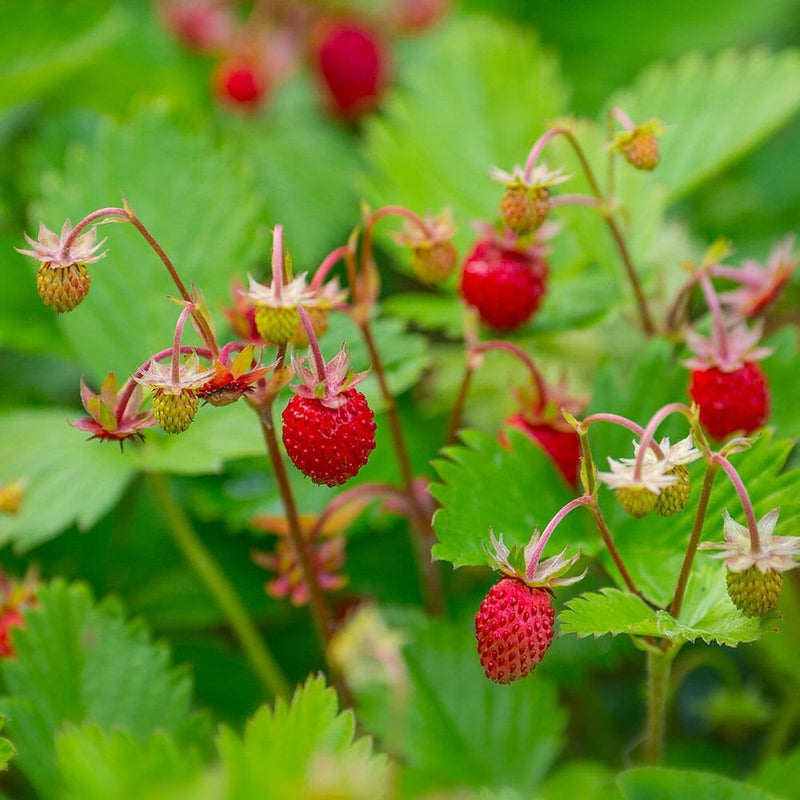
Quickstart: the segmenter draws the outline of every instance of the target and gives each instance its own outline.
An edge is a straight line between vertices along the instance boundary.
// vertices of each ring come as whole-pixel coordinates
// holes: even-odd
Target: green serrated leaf
[[[408,694],[385,699],[391,710],[368,714],[367,723],[377,727],[409,766],[440,786],[497,789],[508,787],[528,798],[540,783],[562,746],[566,717],[558,705],[555,686],[539,674],[510,685],[500,686],[485,678],[476,653],[472,629],[419,619],[411,622],[407,645],[403,652],[408,671]]]
[[[523,433],[508,429],[509,447],[504,447],[496,439],[471,431],[461,432],[464,445],[445,449],[447,460],[439,459],[434,465],[442,482],[431,486],[431,492],[441,505],[433,524],[439,541],[433,547],[433,558],[450,561],[455,566],[493,565],[484,549],[491,525],[497,535],[502,533],[507,544],[527,544],[535,527],[543,529],[555,513],[575,496],[544,451]],[[550,547],[561,550],[566,542],[573,552],[581,548],[590,552],[597,549],[597,540],[579,510],[568,516],[559,528]]]
[[[38,588],[36,606],[25,611],[23,628],[14,632],[15,659],[2,662],[2,673],[7,694],[0,702],[0,706],[10,719],[10,733],[18,749],[17,763],[43,798],[58,797],[60,781],[56,764],[55,735],[65,722],[94,721],[107,731],[117,727],[143,742],[158,728],[175,734],[194,724],[189,710],[191,683],[186,674],[169,668],[169,652],[162,646],[154,645],[140,624],[126,624],[117,603],[95,604],[86,586],[70,586],[60,581]]]
[[[69,725],[57,735],[56,748],[59,769],[64,785],[63,800],[137,800],[146,797],[150,800],[213,800],[222,796],[223,787],[220,774],[210,773],[203,777],[201,761],[196,749],[181,750],[171,737],[160,731],[142,742],[119,730],[108,731],[94,724],[84,724],[83,726]]]
[[[541,792],[542,800],[572,800],[578,796],[582,800],[621,800],[622,796],[614,784],[614,775],[608,767],[599,763],[579,761],[572,761],[564,765],[550,776],[542,787]]]
[[[270,797],[293,797],[310,796],[316,792],[321,795],[333,789],[357,800],[383,797],[388,788],[385,757],[372,754],[370,740],[365,738],[354,740],[355,722],[351,712],[338,713],[336,692],[326,686],[322,677],[310,678],[297,691],[289,704],[279,699],[273,709],[264,706],[249,720],[241,739],[228,727],[222,726],[218,743],[228,780],[230,796],[246,800]]]
[[[40,219],[57,230],[65,218],[76,220],[94,209],[122,204],[122,193],[177,267],[186,286],[196,283],[212,310],[229,301],[230,280],[248,269],[258,253],[266,250],[266,230],[255,185],[246,173],[241,158],[233,149],[220,147],[208,131],[194,133],[181,130],[161,108],[145,107],[121,124],[106,118],[96,118],[89,140],[69,148],[62,172],[48,174],[41,187],[42,197],[32,214],[31,227],[35,229]],[[91,267],[92,283],[88,296],[74,312],[57,318],[79,360],[98,384],[110,369],[120,376],[129,374],[155,352],[171,345],[178,311],[166,298],[178,292],[160,260],[131,225],[106,225],[99,232],[108,238],[108,256]],[[201,198],[197,193],[197,186],[205,187]]]
[[[32,409],[28,410],[12,410],[0,413],[0,441],[3,447],[0,462],[0,484],[24,478],[26,487],[20,512],[15,516],[3,515],[0,519],[0,542],[12,544],[20,550],[26,550],[58,534],[74,523],[84,529],[92,525],[116,503],[135,473],[135,466],[118,448],[85,443],[85,434],[70,427],[66,420],[79,416],[74,410]]]
[[[575,634],[580,637],[592,636],[597,637],[608,634],[617,635],[623,633],[632,635],[649,636],[658,635],[657,613],[633,593],[608,587],[597,592],[587,593],[567,602],[565,610],[558,616],[562,632]]]
[[[660,141],[662,153],[661,163],[652,176],[652,183],[665,186],[670,201],[674,201],[706,181],[752,149],[789,120],[800,108],[800,55],[795,50],[772,54],[763,48],[749,51],[728,50],[711,57],[696,53],[688,54],[672,65],[656,65],[646,70],[631,88],[614,94],[607,105],[621,107],[638,123],[654,117],[660,117],[671,129]]]
[[[720,775],[696,771],[650,767],[642,767],[625,771],[618,776],[617,782],[626,800],[661,800],[666,797],[679,797],[683,800],[751,800],[781,800],[780,796],[769,793],[749,784],[736,781]]]
[[[527,151],[542,132],[547,121],[564,110],[566,94],[558,76],[556,60],[543,50],[531,33],[485,16],[464,18],[456,15],[420,43],[416,56],[400,79],[399,88],[388,96],[381,115],[370,118],[365,126],[367,170],[363,183],[370,205],[402,204],[422,214],[450,207],[458,224],[457,242],[462,250],[470,238],[469,220],[493,217],[503,189],[487,178],[492,166],[507,168],[524,161]]]

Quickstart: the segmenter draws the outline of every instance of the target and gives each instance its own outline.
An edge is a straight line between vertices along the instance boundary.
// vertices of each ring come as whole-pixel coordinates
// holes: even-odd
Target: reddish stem
[[[681,413],[691,421],[691,410],[684,404],[675,402],[664,406],[657,411],[651,418],[643,432],[640,439],[640,443],[635,462],[634,469],[634,480],[640,480],[643,463],[648,447],[652,447],[658,458],[664,458],[663,452],[659,454],[653,438],[656,430],[663,420],[673,413]]]
[[[557,512],[547,525],[542,533],[535,549],[529,561],[529,565],[526,574],[526,578],[530,581],[533,577],[533,572],[538,564],[539,559],[550,537],[558,525],[570,512],[579,507],[584,506],[591,505],[594,501],[591,495],[585,494],[570,501]]]
[[[712,322],[715,339],[719,349],[720,360],[725,361],[728,356],[728,347],[727,336],[724,323],[723,315],[717,294],[706,271],[702,270],[698,279],[703,292],[712,317]]]
[[[352,249],[349,244],[337,247],[326,256],[316,271],[310,285],[312,289],[316,290],[320,287],[329,273],[339,260],[346,258],[346,256],[352,253]]]
[[[530,375],[538,395],[537,399],[539,404],[536,410],[540,411],[544,404],[546,396],[546,385],[544,380],[529,354],[517,345],[511,342],[504,340],[490,340],[472,345],[470,348],[473,352],[485,352],[493,350],[506,351],[517,357],[526,367]]]
[[[760,542],[757,522],[752,502],[741,478],[737,471],[726,457],[718,453],[712,453],[711,458],[712,463],[718,464],[726,474],[735,488],[745,515],[750,536],[751,552],[756,554],[760,552]]]
[[[181,312],[178,319],[174,332],[171,365],[171,381],[174,386],[180,384],[180,354],[182,333],[186,321],[188,317],[194,310],[193,304],[187,304]]]
[[[298,306],[297,311],[306,333],[312,353],[318,380],[319,383],[323,383],[326,377],[325,362],[323,357],[321,351],[317,337],[306,311],[302,306]]]

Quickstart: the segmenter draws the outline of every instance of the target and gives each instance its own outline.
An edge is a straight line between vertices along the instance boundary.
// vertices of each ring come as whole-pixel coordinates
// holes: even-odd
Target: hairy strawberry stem
[[[168,478],[162,473],[152,472],[147,474],[149,485],[162,513],[168,532],[189,563],[215,600],[228,622],[253,670],[270,696],[288,698],[290,694],[289,684],[252,620],[233,585],[198,536],[185,512],[174,496]]]
[[[670,615],[675,619],[679,615],[694,560],[699,543],[715,477],[717,472],[718,462],[712,460],[708,462],[704,479],[701,489],[694,521],[681,570],[669,610]]]
[[[598,206],[609,229],[623,263],[626,274],[633,290],[643,329],[647,335],[654,336],[656,329],[623,233],[606,197],[601,190],[597,180],[582,147],[571,130],[564,127],[557,127],[551,129],[541,136],[530,150],[524,169],[524,177],[530,180],[534,168],[545,146],[556,136],[564,136],[570,144],[579,161],[592,193],[598,202]]]

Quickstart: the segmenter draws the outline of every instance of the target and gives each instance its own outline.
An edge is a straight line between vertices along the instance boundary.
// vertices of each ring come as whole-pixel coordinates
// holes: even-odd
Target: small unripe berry
[[[657,138],[651,130],[640,129],[636,130],[628,141],[621,145],[621,151],[626,160],[638,170],[651,171],[659,164],[660,156]]]
[[[434,243],[424,243],[417,246],[412,250],[411,265],[413,273],[421,282],[431,285],[439,284],[447,278],[454,270],[457,260],[457,252],[455,246],[450,241],[439,241]]]
[[[199,399],[193,390],[185,389],[177,393],[157,389],[153,396],[153,414],[158,424],[165,432],[177,434],[185,431],[193,421],[199,404]]]
[[[36,282],[38,292],[44,304],[58,312],[64,312],[72,310],[84,299],[88,292],[91,278],[84,263],[75,263],[68,265],[54,268],[48,263],[42,263],[37,273]]]
[[[263,305],[256,308],[255,321],[258,332],[262,338],[271,343],[278,345],[289,343],[294,336],[300,323],[299,314],[296,307],[272,307]]]
[[[653,492],[646,488],[633,486],[626,486],[618,489],[615,492],[617,500],[622,508],[629,514],[637,518],[643,517],[649,513],[654,509],[658,496]]]
[[[670,469],[664,474],[677,476],[678,482],[662,488],[654,506],[655,513],[661,516],[671,516],[681,511],[686,505],[690,496],[691,484],[689,472],[685,465],[677,464]]]
[[[727,571],[726,581],[728,593],[734,605],[748,617],[755,617],[763,615],[776,606],[781,592],[783,577],[781,572],[772,569],[762,572],[755,564],[740,572]]]
[[[550,194],[548,189],[543,186],[533,187],[517,182],[508,185],[501,203],[501,212],[505,223],[509,229],[520,236],[532,233],[545,221],[550,209]]]

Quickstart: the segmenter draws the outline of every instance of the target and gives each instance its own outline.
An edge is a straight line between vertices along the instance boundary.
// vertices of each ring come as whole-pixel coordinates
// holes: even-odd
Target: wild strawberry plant
[[[23,118],[11,107],[7,148],[20,148],[27,173],[12,182],[2,229],[13,286],[1,316],[6,344],[24,353],[8,371],[17,396],[0,415],[0,535],[9,546],[0,593],[0,668],[9,792],[21,797],[597,797],[694,796],[795,797],[798,592],[796,368],[794,241],[766,211],[760,232],[711,230],[685,201],[800,110],[800,68],[794,53],[734,52],[656,67],[607,101],[596,119],[572,116],[554,58],[528,32],[484,18],[455,15],[405,60],[399,47],[397,87],[357,132],[332,125],[308,101],[318,75],[286,83],[260,115],[237,116],[209,103],[193,57],[174,53],[174,113],[150,97],[129,109],[119,88],[96,96],[98,111],[36,120],[42,131],[26,146],[12,134]],[[123,30],[160,34],[163,19],[201,51],[258,27],[260,3],[245,22],[233,4],[169,3],[154,12],[113,7],[84,40],[103,43],[119,74],[128,75]],[[323,75],[346,117],[377,103],[375,60],[353,18],[316,44]],[[265,65],[286,55],[273,39],[268,60],[249,43],[213,85],[261,109]],[[386,3],[393,20],[434,20],[443,4]],[[357,76],[336,42],[359,39]],[[312,30],[283,16],[272,34]],[[87,65],[103,61],[85,42]]]

